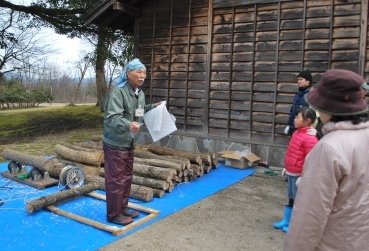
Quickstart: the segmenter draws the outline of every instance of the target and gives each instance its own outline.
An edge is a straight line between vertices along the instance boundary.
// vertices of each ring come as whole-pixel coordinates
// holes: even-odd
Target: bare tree
[[[117,34],[117,38],[111,41],[108,48],[109,49],[109,53],[106,64],[105,68],[107,69],[107,74],[106,72],[107,78],[108,90],[111,90],[113,82],[119,81],[120,75],[126,65],[129,61],[133,59],[134,51],[133,53],[134,48],[133,37],[134,36]]]
[[[81,18],[88,8],[98,1],[92,0],[67,1],[61,0],[40,0],[34,1],[29,5],[14,4],[9,0],[0,0],[0,8],[8,9],[22,13],[35,24],[35,26],[49,27],[54,29],[56,33],[66,35],[69,37],[86,37],[95,42],[95,60],[94,64],[96,77],[96,91],[97,105],[103,110],[103,102],[107,93],[115,77],[115,71],[126,64],[120,64],[127,60],[127,58],[120,58],[116,61],[120,63],[118,64],[110,64],[112,71],[108,78],[105,76],[107,60],[112,56],[108,49],[110,44],[120,38],[124,40],[133,34],[126,34],[122,31],[116,32],[106,27],[98,27],[92,24],[86,25]],[[107,78],[110,84],[108,89]],[[133,56],[133,51],[132,49],[130,55]],[[121,52],[120,56],[126,55]],[[130,10],[126,11],[129,15]],[[122,52],[126,51],[124,48]]]
[[[17,70],[26,69],[45,58],[47,54],[52,53],[51,45],[46,43],[43,37],[36,35],[39,33],[39,29],[33,28],[26,25],[23,21],[23,15],[17,12],[0,9],[0,78],[6,73],[13,72]]]
[[[86,54],[86,55],[79,60],[80,61],[75,62],[75,66],[76,66],[78,82],[76,90],[70,102],[69,106],[73,106],[75,105],[74,103],[79,92],[81,87],[81,85],[85,77],[87,70],[91,67],[92,63],[92,59],[89,54]]]

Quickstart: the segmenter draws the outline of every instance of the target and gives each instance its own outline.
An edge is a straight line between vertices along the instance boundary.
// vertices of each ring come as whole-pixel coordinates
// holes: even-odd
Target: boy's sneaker
[[[140,214],[136,211],[131,211],[127,208],[123,210],[122,214],[125,216],[133,218],[137,218],[139,215]]]
[[[120,215],[110,220],[107,221],[121,225],[125,225],[124,226],[129,224],[133,222],[133,219],[130,217],[126,216],[122,214],[120,214]]]

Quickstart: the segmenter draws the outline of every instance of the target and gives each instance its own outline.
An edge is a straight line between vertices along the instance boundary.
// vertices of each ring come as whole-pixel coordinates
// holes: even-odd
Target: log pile
[[[178,183],[192,181],[199,177],[201,177],[205,174],[209,173],[211,169],[216,168],[218,162],[215,154],[209,153],[195,153],[177,150],[166,147],[162,147],[155,145],[151,144],[149,145],[136,145],[135,152],[135,162],[136,164],[136,159],[140,159],[141,162],[142,159],[149,160],[157,160],[160,162],[158,163],[168,161],[173,163],[177,163],[181,165],[181,167],[177,166],[176,169],[177,173],[172,179],[172,185],[169,190],[165,192],[170,192],[174,185]]]
[[[201,177],[205,174],[209,173],[211,169],[216,168],[218,162],[215,154],[211,153],[195,153],[177,150],[152,144],[148,145],[135,145],[134,168],[133,166],[134,174],[131,189],[130,197],[144,201],[150,201],[155,197],[160,198],[173,190],[176,184],[183,182],[189,182]],[[85,184],[97,184],[100,190],[105,190],[104,169],[104,158],[101,140],[80,143],[66,144],[57,144],[55,147],[56,156],[51,160],[46,160],[41,157],[31,156],[11,150],[4,150],[3,154],[6,159],[15,161],[38,167],[43,170],[48,171],[51,177],[58,179],[62,169],[67,165],[71,165],[81,167],[85,174]]]
[[[141,187],[153,189],[153,196],[160,198],[167,193],[172,191],[176,184],[183,182],[187,182],[192,181],[210,172],[210,170],[217,167],[218,161],[215,153],[195,153],[177,150],[166,147],[161,147],[153,144],[147,145],[137,145],[135,146],[134,171],[133,184]],[[77,151],[75,154],[69,154],[69,156],[79,156],[78,151],[86,151],[90,154],[93,152],[102,152],[103,145],[100,137],[94,137],[91,141],[82,143],[64,144],[63,147],[69,148],[69,151]],[[104,177],[104,164],[102,159],[100,166],[99,176]],[[60,152],[60,145],[56,148],[58,155],[62,154],[61,158],[71,158]]]
[[[176,184],[183,182],[189,182],[201,177],[205,174],[209,173],[212,169],[217,167],[218,161],[215,153],[196,153],[177,150],[166,147],[161,147],[153,144],[147,145],[137,145],[135,146],[134,171],[132,185],[142,187],[147,190],[152,189],[153,196],[159,198],[172,191]],[[103,153],[102,146],[102,141],[98,137],[93,141],[70,144],[68,145],[64,144],[62,149],[69,148],[70,152],[78,151],[77,153],[67,155],[60,150],[60,146],[56,146],[56,152],[60,155],[59,158],[68,158],[78,156],[83,156],[79,151],[85,151],[89,154],[96,153]],[[104,177],[105,172],[103,160],[101,160],[99,172],[99,177]],[[137,187],[130,189],[136,191]],[[80,158],[78,161],[84,163]],[[92,155],[96,160],[97,156]],[[76,161],[75,158],[70,160]]]

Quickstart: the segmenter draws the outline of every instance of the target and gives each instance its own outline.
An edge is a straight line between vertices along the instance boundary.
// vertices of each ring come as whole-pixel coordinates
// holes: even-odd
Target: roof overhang
[[[103,0],[96,3],[89,9],[86,12],[82,17],[82,19],[86,25],[93,24],[104,27],[109,27],[115,30],[122,30],[126,32],[132,32],[134,29],[134,22],[135,18],[142,16],[142,10],[138,7],[144,0],[133,0],[129,1],[117,0]]]

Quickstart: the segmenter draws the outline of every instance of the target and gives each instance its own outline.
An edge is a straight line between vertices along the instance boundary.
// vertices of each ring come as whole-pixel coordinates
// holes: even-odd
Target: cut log
[[[65,143],[61,143],[61,145],[62,145],[69,148],[80,151],[85,151],[90,152],[101,151],[102,153],[102,150],[100,150],[89,148],[83,147],[78,145]]]
[[[96,183],[91,183],[89,184],[81,187],[69,189],[64,191],[60,191],[54,194],[49,195],[47,196],[43,196],[35,200],[31,201],[26,204],[26,208],[29,213],[32,213],[38,210],[48,206],[53,205],[57,203],[62,201],[89,193],[97,189],[98,189],[99,185]]]
[[[85,164],[69,160],[61,158],[54,158],[55,164],[56,165],[57,165],[59,161],[63,166],[63,167],[66,165],[70,165],[82,168],[82,169],[84,172],[85,176],[93,175],[95,176],[99,176],[100,167],[89,166]],[[56,168],[56,166],[53,167]]]
[[[212,166],[210,165],[203,165],[204,168],[203,169],[205,174],[209,173],[212,168]]]
[[[100,166],[103,161],[104,155],[101,151],[90,152],[82,151],[75,150],[64,146],[59,144],[58,143],[55,147],[55,152],[63,157],[63,158],[82,163],[86,164],[97,165],[95,166]]]
[[[170,192],[168,193],[172,192],[173,188],[174,190],[175,184],[174,182],[170,182],[168,188],[167,190],[166,188],[166,192]]]
[[[181,162],[181,164],[169,161],[162,160],[156,159],[147,159],[135,157],[134,159],[134,163],[160,167],[164,168],[168,168],[176,170],[181,170],[183,169],[183,165]]]
[[[191,162],[188,158],[184,157],[178,156],[177,156],[166,155],[162,157],[165,157],[167,160],[172,161],[177,161],[183,163],[184,163],[184,168],[182,169],[190,168],[191,164]]]
[[[193,169],[196,176],[200,177],[203,176],[204,172],[204,170],[203,165],[201,165],[191,164],[191,169]]]
[[[91,135],[90,137],[91,141],[97,142],[100,143],[101,142],[103,137],[102,134],[94,134],[96,135]]]
[[[189,181],[193,181],[198,177],[195,175],[190,175],[192,176],[187,176],[189,177]]]
[[[133,175],[133,178],[132,183],[137,185],[141,185],[149,187],[163,190],[167,190],[169,186],[169,183],[165,181],[161,180],[154,179],[150,178],[142,177],[141,176]]]
[[[165,168],[147,165],[135,163],[133,165],[133,170],[134,174],[136,174],[140,176],[163,180],[168,182],[171,181],[174,176],[177,173],[176,170],[169,168]]]
[[[9,149],[4,149],[2,153],[3,158],[8,160],[17,162],[21,164],[30,166],[35,167],[43,171],[47,169],[51,169],[54,165],[54,163],[53,159],[46,159],[42,157],[38,156],[35,156]]]
[[[141,201],[147,202],[152,201],[154,194],[154,193],[152,188],[140,185],[131,184],[131,186],[130,197]],[[105,179],[101,177],[93,176],[90,176],[86,177],[85,182],[86,184],[95,183],[99,185],[99,190],[105,191]]]
[[[99,150],[103,150],[103,145],[102,141],[98,142],[77,142],[73,144],[86,148],[94,149]]]
[[[194,174],[194,170],[192,169],[187,169],[187,176],[193,176]]]
[[[178,182],[180,182],[180,178],[176,175],[173,177],[173,181]]]
[[[218,160],[217,155],[216,153],[212,153],[211,158],[212,156],[212,168],[217,168],[218,164]]]
[[[94,183],[98,184],[98,190],[99,190],[105,191],[105,178],[96,176],[89,176],[85,177],[85,182],[86,186],[88,184]]]
[[[184,169],[185,168],[185,164],[183,161],[176,159],[167,158],[166,156],[162,156],[148,151],[135,150],[134,152],[134,156],[138,158],[145,159],[153,159],[162,160],[175,163],[182,165],[180,169],[179,167],[178,170],[175,166],[176,171],[179,171]]]
[[[152,144],[149,144],[147,148],[149,151],[160,155],[168,155],[184,157],[188,158],[191,162],[192,163],[199,164],[199,166],[202,162],[202,160],[199,154],[182,151],[169,148],[170,147],[163,147]]]
[[[134,146],[135,152],[136,150],[141,151],[149,151],[147,149],[147,145],[139,144],[136,143]]]
[[[158,198],[162,198],[165,194],[165,191],[163,190],[157,189],[153,189],[154,197]]]
[[[202,160],[202,163],[206,165],[210,165],[210,166],[212,165],[212,161],[210,153],[200,153],[200,156]]]
[[[154,193],[152,188],[139,185],[131,184],[131,186],[130,197],[135,199],[147,202],[152,201],[154,196]]]

